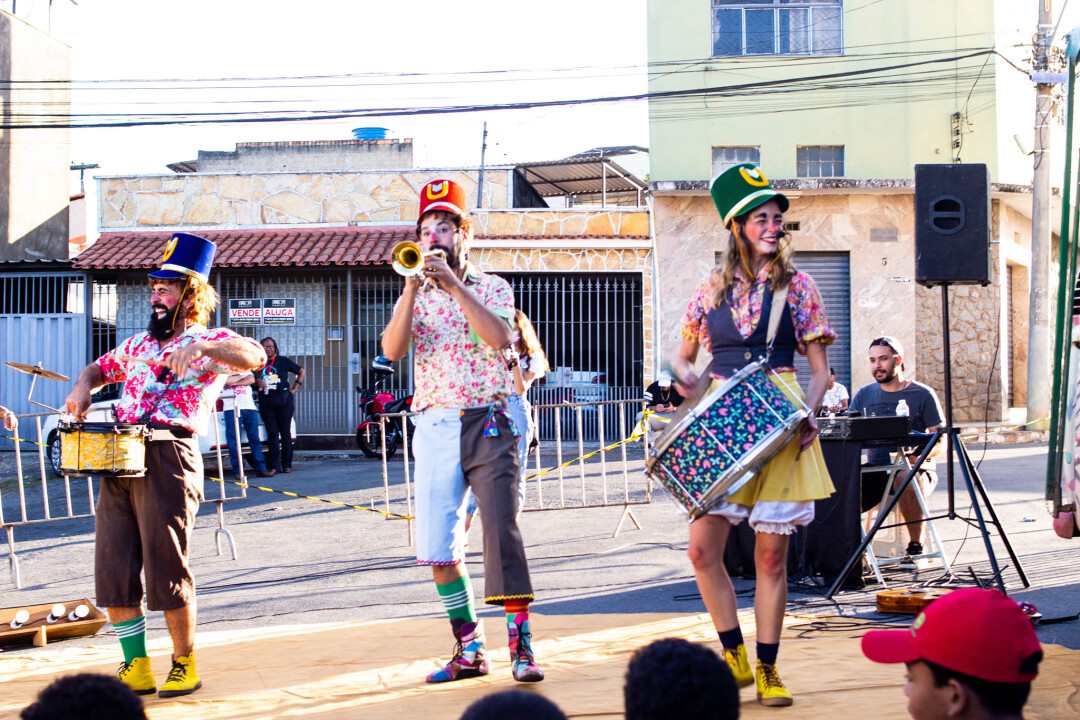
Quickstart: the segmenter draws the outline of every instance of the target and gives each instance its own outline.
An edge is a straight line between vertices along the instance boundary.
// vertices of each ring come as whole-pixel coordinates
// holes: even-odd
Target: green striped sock
[[[114,628],[118,636],[126,663],[130,664],[135,658],[148,656],[146,645],[146,619],[144,614],[133,620],[114,624]]]
[[[437,591],[451,620],[460,619],[466,622],[477,622],[477,616],[475,611],[472,590],[470,580],[463,564],[462,567],[462,577],[450,583],[444,584],[436,584]]]

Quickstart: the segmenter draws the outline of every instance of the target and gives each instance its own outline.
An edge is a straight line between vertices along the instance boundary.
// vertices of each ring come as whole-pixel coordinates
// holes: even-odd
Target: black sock
[[[743,635],[739,626],[735,628],[727,631],[719,632],[718,635],[724,649],[731,650],[736,650],[738,646],[744,643]]]
[[[767,643],[757,642],[757,658],[762,664],[775,665],[778,655],[779,643]]]

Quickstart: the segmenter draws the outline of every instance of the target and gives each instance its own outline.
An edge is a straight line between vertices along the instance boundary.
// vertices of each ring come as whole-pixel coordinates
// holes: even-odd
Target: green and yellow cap
[[[749,162],[729,168],[713,179],[710,185],[710,193],[725,226],[734,218],[772,199],[776,199],[782,212],[787,212],[790,203],[785,195],[775,190],[759,168]]]

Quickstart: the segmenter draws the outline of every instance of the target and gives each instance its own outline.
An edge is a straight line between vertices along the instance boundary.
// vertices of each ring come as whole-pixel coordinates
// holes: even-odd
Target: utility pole
[[[485,161],[487,133],[487,124],[486,120],[483,124],[482,146],[478,181],[477,200],[477,209],[481,209],[483,196],[484,182]]]
[[[1027,421],[1031,429],[1047,429],[1050,410],[1050,342],[1049,311],[1051,302],[1049,282],[1050,244],[1050,140],[1049,124],[1052,106],[1051,85],[1041,81],[1036,86],[1035,140],[1032,203],[1032,226],[1030,271],[1029,328],[1027,382]],[[1038,0],[1039,7],[1038,26],[1034,47],[1034,70],[1038,73],[1046,73],[1048,66],[1048,55],[1053,25],[1050,0]]]

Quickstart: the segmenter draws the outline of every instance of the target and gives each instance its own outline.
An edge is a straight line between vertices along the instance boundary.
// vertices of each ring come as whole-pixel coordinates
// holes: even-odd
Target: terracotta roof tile
[[[412,226],[372,227],[283,228],[207,231],[197,233],[218,244],[214,267],[254,267],[388,264],[390,251],[396,243],[414,238]],[[103,232],[95,243],[76,258],[73,264],[75,268],[90,270],[154,268],[158,266],[172,231]]]
[[[414,239],[412,226],[388,226],[300,228],[291,227],[233,230],[203,231],[197,233],[218,244],[214,266],[221,268],[389,264],[390,251],[398,242]],[[110,270],[158,268],[165,247],[171,235],[171,231],[104,232],[95,243],[76,257],[72,267],[85,270]],[[642,240],[648,236],[616,236],[598,235],[564,236],[480,235],[476,239],[549,240]]]

